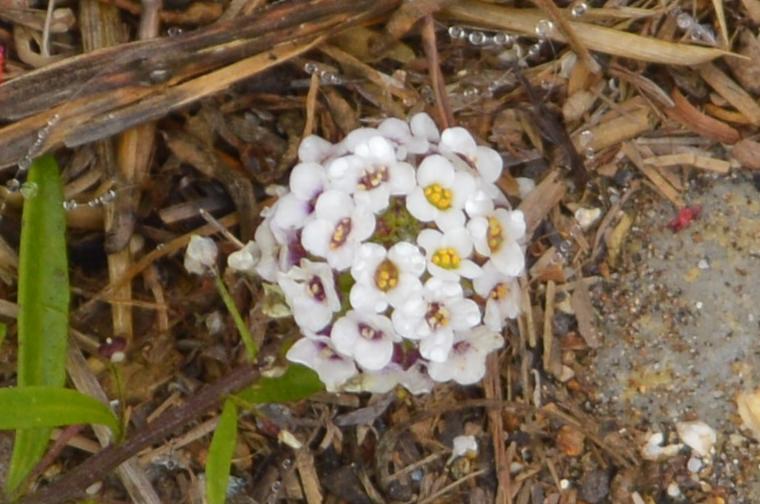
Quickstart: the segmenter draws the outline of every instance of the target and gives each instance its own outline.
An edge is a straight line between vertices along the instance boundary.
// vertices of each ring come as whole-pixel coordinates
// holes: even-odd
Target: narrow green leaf
[[[7,332],[7,325],[2,323],[0,323],[0,347],[1,347],[5,339]]]
[[[224,504],[228,486],[230,467],[236,444],[237,434],[237,408],[233,400],[227,399],[224,404],[222,412],[211,442],[206,465],[206,480],[205,484],[206,500],[208,504]]]
[[[32,162],[27,181],[28,188],[23,211],[20,248],[18,298],[19,309],[18,324],[18,355],[17,378],[19,387],[38,385],[63,387],[65,379],[65,364],[68,330],[69,288],[65,233],[66,227],[62,187],[57,163],[52,156],[46,155]],[[6,480],[6,492],[15,492],[42,456],[49,441],[50,428],[19,430],[16,435],[12,457]]]
[[[283,375],[273,378],[261,378],[253,385],[237,394],[242,401],[249,404],[278,403],[302,400],[323,389],[323,385],[318,376],[314,371],[304,366],[296,364],[290,364]]]
[[[118,419],[107,405],[92,397],[71,389],[43,386],[28,386],[22,387],[0,389],[0,430],[25,429],[80,424],[100,424],[108,426],[117,437],[120,433],[120,424]]]

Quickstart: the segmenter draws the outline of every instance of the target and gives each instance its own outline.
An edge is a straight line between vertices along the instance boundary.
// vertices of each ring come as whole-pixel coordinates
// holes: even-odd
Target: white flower
[[[391,143],[383,137],[375,136],[356,147],[356,154],[344,156],[336,159],[329,163],[327,170],[336,188],[352,194],[357,204],[366,206],[375,213],[379,213],[388,207],[390,195],[407,195],[416,185],[414,168],[410,164],[397,161],[395,151]]]
[[[366,370],[375,371],[382,369],[390,362],[393,355],[394,342],[400,340],[395,331],[390,320],[385,316],[351,310],[333,324],[330,336],[335,348],[344,355],[353,357],[357,364]]]
[[[316,199],[327,189],[328,183],[327,173],[321,164],[310,162],[303,162],[295,166],[291,172],[289,182],[290,192],[281,197],[273,209],[272,222],[274,226],[285,231],[301,229],[308,220],[314,209]]]
[[[358,249],[354,262],[351,267],[351,274],[356,282],[351,289],[349,297],[352,306],[355,310],[377,312],[385,311],[389,304],[395,308],[399,307],[410,297],[421,295],[422,285],[419,278],[426,268],[425,258],[417,246],[407,242],[398,242],[388,250],[377,243],[363,243]]]
[[[375,225],[375,215],[365,207],[356,205],[350,195],[338,190],[328,190],[321,194],[317,200],[314,214],[316,218],[306,224],[302,233],[301,240],[305,249],[314,255],[325,258],[332,267],[338,270],[345,270],[351,265],[357,247],[374,233]]]
[[[438,142],[440,139],[440,133],[434,121],[427,113],[422,112],[414,115],[410,121],[410,128],[413,135],[423,138],[431,142]]]
[[[353,392],[368,392],[381,394],[389,392],[397,385],[401,385],[411,393],[415,395],[431,392],[435,382],[426,374],[426,366],[423,361],[419,360],[405,371],[400,364],[393,362],[378,371],[365,371],[358,375],[347,385],[346,390]]]
[[[526,227],[523,213],[519,210],[511,211],[500,208],[485,216],[474,217],[468,222],[467,227],[471,234],[476,251],[483,256],[490,257],[497,269],[504,274],[510,276],[517,276],[523,271],[525,264],[524,253],[519,243],[525,235]]]
[[[439,147],[443,152],[450,151],[461,155],[476,168],[483,180],[489,183],[493,183],[500,177],[503,167],[503,161],[500,155],[494,150],[488,147],[477,145],[471,134],[465,129],[461,127],[451,127],[442,132]]]
[[[414,217],[423,222],[434,222],[441,229],[448,229],[464,225],[465,217],[463,210],[465,203],[475,194],[475,179],[469,174],[462,171],[457,171],[448,159],[440,155],[435,154],[425,158],[420,165],[417,172],[417,179],[418,185],[407,197],[406,204],[409,211]]]
[[[316,332],[327,326],[332,319],[334,313],[340,309],[340,302],[335,287],[335,282],[332,269],[325,263],[313,262],[302,258],[300,267],[294,266],[286,273],[278,272],[277,281],[284,294],[297,324],[303,329]]]
[[[345,152],[355,153],[358,146],[365,143],[370,139],[382,135],[376,128],[362,127],[364,128],[358,128],[348,133],[347,136],[337,145]]]
[[[255,268],[258,264],[261,258],[262,254],[258,244],[255,241],[251,240],[241,249],[230,254],[227,259],[228,267],[237,272],[251,274],[255,273]]]
[[[490,259],[483,266],[481,275],[473,280],[473,287],[476,293],[486,299],[486,303],[483,320],[484,324],[489,328],[496,331],[501,331],[507,318],[514,319],[520,314],[521,292],[517,278],[506,275],[499,271]]]
[[[476,383],[484,377],[486,369],[485,363],[487,355],[491,352],[503,346],[504,341],[500,334],[481,325],[469,331],[456,333],[455,341],[451,348],[448,358],[440,362],[429,362],[428,373],[435,381],[442,382],[453,380],[462,385],[468,385]]]
[[[378,130],[387,138],[392,140],[399,145],[398,154],[398,159],[406,159],[407,153],[416,154],[422,154],[428,151],[430,146],[427,138],[413,135],[412,134],[408,123],[398,118],[387,118],[379,125]]]
[[[306,254],[300,242],[300,233],[295,231],[284,231],[273,226],[271,216],[271,208],[262,212],[266,219],[258,226],[253,239],[259,247],[261,256],[255,267],[256,273],[268,282],[276,282],[278,271],[288,271],[292,266],[297,265]],[[273,230],[277,229],[277,235]]]
[[[314,370],[319,375],[320,379],[325,385],[327,391],[334,392],[357,373],[357,369],[353,360],[338,353],[330,344],[330,338],[313,336],[299,339],[289,350],[286,356],[289,361],[304,365]]]
[[[451,457],[452,459],[457,457],[466,456],[474,458],[478,452],[478,445],[474,436],[470,435],[462,435],[454,437],[453,441],[453,447]]]
[[[467,257],[471,255],[473,247],[471,238],[467,230],[463,227],[458,227],[443,232],[432,229],[425,229],[420,232],[417,238],[417,242],[426,252],[428,270],[432,275],[448,281],[459,281],[460,276],[470,279],[476,278],[481,272],[481,268]]]
[[[407,339],[420,340],[419,347],[421,355],[428,360],[442,362],[446,360],[454,338],[454,331],[468,330],[481,322],[480,310],[474,301],[464,298],[462,287],[458,282],[448,282],[436,277],[432,277],[426,281],[422,295],[409,298],[402,306],[396,307],[391,316],[393,324],[400,335]]]
[[[217,246],[213,240],[207,237],[203,237],[198,235],[192,235],[187,247],[184,259],[184,267],[188,272],[199,275],[203,275],[215,267],[218,251]]]
[[[328,141],[316,135],[311,135],[304,138],[299,145],[298,152],[298,157],[301,162],[309,162],[320,163],[322,162],[333,154],[335,150],[335,146]]]

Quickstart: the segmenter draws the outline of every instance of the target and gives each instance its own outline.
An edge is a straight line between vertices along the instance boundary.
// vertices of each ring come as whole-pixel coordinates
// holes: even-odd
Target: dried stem
[[[205,388],[181,406],[168,410],[142,430],[126,440],[123,444],[110,446],[92,457],[50,485],[20,500],[18,504],[52,504],[65,502],[80,497],[90,485],[105,478],[115,468],[148,446],[160,442],[177,430],[219,405],[225,397],[253,383],[259,376],[258,368],[250,363],[239,367],[223,378]]]

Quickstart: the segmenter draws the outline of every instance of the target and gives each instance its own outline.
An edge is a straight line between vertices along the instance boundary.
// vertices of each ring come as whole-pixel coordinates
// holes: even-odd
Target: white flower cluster
[[[522,212],[513,210],[495,183],[502,171],[502,159],[496,151],[477,144],[469,132],[459,126],[439,132],[429,115],[420,112],[407,122],[391,117],[376,127],[355,130],[336,145],[314,135],[304,139],[299,149],[299,164],[292,170],[288,189],[269,210],[254,237],[257,246],[255,270],[263,279],[278,283],[304,336],[291,347],[286,357],[314,369],[329,389],[385,391],[400,383],[414,393],[431,390],[433,382],[453,381],[471,385],[484,377],[486,355],[504,345],[501,333],[505,320],[518,315],[520,294],[516,278],[523,272],[525,223]],[[230,267],[255,264],[233,254]]]

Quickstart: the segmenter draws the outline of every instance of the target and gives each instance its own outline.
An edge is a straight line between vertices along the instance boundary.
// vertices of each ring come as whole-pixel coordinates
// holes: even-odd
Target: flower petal
[[[408,242],[398,242],[389,249],[388,254],[388,258],[398,267],[401,272],[405,272],[418,277],[426,270],[426,260],[416,245]]]
[[[408,163],[400,162],[389,165],[389,180],[388,184],[391,195],[405,195],[410,193],[416,186],[416,180],[414,168]]]
[[[421,187],[425,187],[436,182],[446,188],[451,188],[455,182],[455,171],[453,166],[449,160],[438,154],[434,154],[426,157],[418,167],[417,179]]]
[[[435,219],[438,214],[438,210],[430,204],[425,196],[421,187],[416,187],[406,198],[406,206],[411,215],[422,222],[429,222]]]
[[[389,305],[385,295],[380,291],[372,286],[365,283],[355,283],[352,287],[349,294],[349,300],[354,310],[365,312],[374,312],[379,313],[385,311]]]
[[[417,244],[425,250],[428,256],[432,255],[441,245],[444,235],[440,231],[432,229],[424,229],[417,235]]]
[[[453,331],[447,328],[441,329],[426,337],[420,341],[420,354],[425,358],[433,362],[446,362],[453,343]]]
[[[389,336],[374,340],[370,340],[361,337],[357,340],[354,355],[356,362],[363,368],[372,371],[377,371],[383,368],[390,362],[393,355],[393,343]]]
[[[289,181],[290,190],[296,197],[304,201],[309,201],[323,190],[327,181],[327,176],[322,165],[317,163],[299,163],[292,169]]]
[[[360,337],[357,322],[352,311],[349,311],[346,315],[335,321],[330,332],[330,339],[337,350],[345,355],[353,355],[354,349],[356,342]]]
[[[301,143],[299,144],[298,153],[299,160],[303,162],[315,162],[320,163],[330,155],[333,148],[332,144],[326,140],[316,135],[310,135],[303,139]]]
[[[441,147],[448,149],[454,152],[462,154],[471,159],[475,158],[477,151],[477,144],[469,131],[462,127],[452,127],[444,130],[441,135],[441,139],[440,143]]]
[[[503,160],[500,154],[493,149],[483,146],[478,146],[476,150],[476,166],[482,178],[487,182],[491,183],[496,181],[501,175],[503,167]]]
[[[410,121],[410,128],[413,135],[421,137],[433,142],[438,142],[440,137],[439,131],[434,121],[427,113],[422,112],[414,115]]]
[[[354,209],[354,202],[350,195],[345,192],[337,190],[327,190],[321,194],[317,200],[315,207],[315,212],[318,219],[324,219],[336,223],[341,219],[350,216]]]
[[[304,248],[309,252],[317,256],[326,257],[330,251],[329,246],[332,234],[334,230],[334,226],[326,220],[312,220],[304,227],[301,238],[301,242]]]
[[[498,270],[508,276],[517,276],[521,274],[525,266],[525,258],[521,247],[515,242],[503,243],[497,254],[492,255],[491,259]]]

